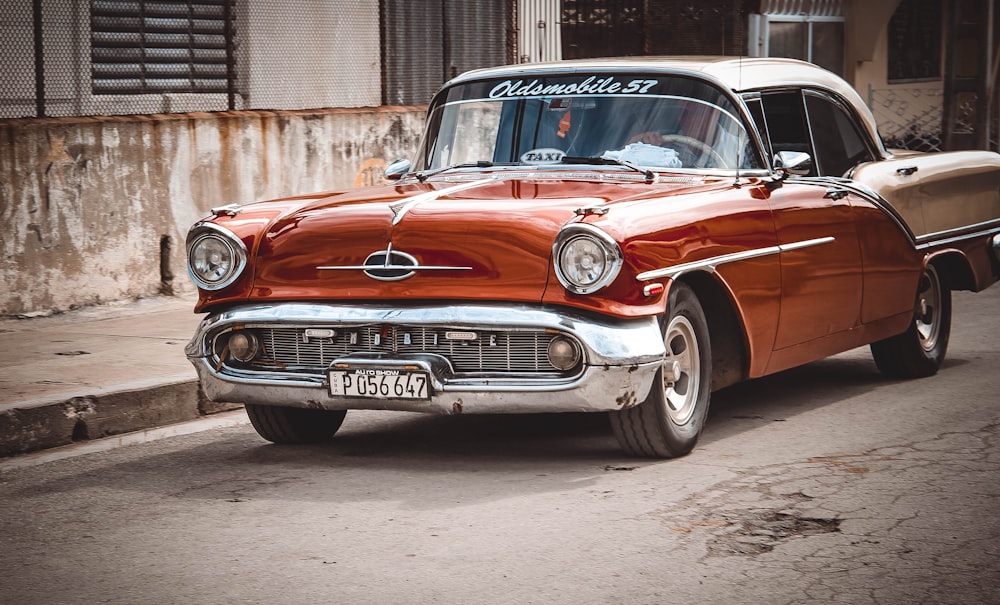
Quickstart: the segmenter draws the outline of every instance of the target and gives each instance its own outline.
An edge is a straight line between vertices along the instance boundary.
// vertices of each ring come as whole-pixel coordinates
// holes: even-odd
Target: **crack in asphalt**
[[[945,603],[960,593],[965,603],[996,603],[996,580],[1000,575],[1000,514],[983,515],[982,510],[1000,512],[1000,453],[993,446],[1000,431],[1000,424],[991,424],[970,432],[947,432],[923,441],[877,448],[857,454],[816,457],[792,464],[783,463],[751,469],[691,496],[666,510],[653,513],[689,545],[701,543],[705,552],[700,561],[709,568],[733,566],[733,560],[747,559],[746,569],[759,584],[762,565],[774,578],[774,603],[825,602],[876,603]],[[809,582],[807,592],[781,598],[782,586],[792,577]]]

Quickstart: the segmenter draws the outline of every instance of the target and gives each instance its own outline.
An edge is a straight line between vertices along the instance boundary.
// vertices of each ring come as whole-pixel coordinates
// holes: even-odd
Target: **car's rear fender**
[[[956,151],[937,153],[898,152],[890,159],[864,164],[856,169],[851,178],[874,190],[891,204],[918,238],[1000,218],[1000,154],[984,151]]]

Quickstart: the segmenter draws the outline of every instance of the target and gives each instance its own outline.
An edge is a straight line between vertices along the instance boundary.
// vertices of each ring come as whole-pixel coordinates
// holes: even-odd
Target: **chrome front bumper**
[[[205,395],[215,401],[328,409],[373,409],[444,413],[516,413],[617,410],[636,405],[646,399],[666,350],[656,318],[620,319],[538,307],[495,305],[418,306],[401,308],[381,306],[350,306],[296,303],[283,303],[268,305],[248,305],[206,316],[184,351],[198,372]],[[453,380],[429,367],[432,388],[429,400],[350,398],[331,395],[326,376],[271,372],[239,373],[213,361],[212,338],[217,332],[237,325],[354,326],[375,323],[386,325],[429,325],[481,330],[531,328],[551,329],[574,336],[583,347],[583,368],[572,378],[561,380],[493,378]],[[420,361],[419,356],[403,354],[380,359],[390,365]]]

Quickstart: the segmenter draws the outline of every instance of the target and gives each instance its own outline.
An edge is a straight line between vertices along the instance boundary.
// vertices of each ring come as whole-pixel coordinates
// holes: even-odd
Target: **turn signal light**
[[[549,361],[556,369],[563,371],[571,369],[576,366],[580,359],[580,350],[576,343],[569,339],[563,336],[557,336],[550,341],[547,350]]]
[[[253,359],[257,354],[260,348],[259,342],[256,336],[251,332],[244,330],[238,330],[231,334],[228,341],[228,347],[231,356],[241,362],[247,362]]]

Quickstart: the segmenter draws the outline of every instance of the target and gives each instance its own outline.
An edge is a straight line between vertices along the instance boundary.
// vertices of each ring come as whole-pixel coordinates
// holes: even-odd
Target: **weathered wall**
[[[413,154],[424,121],[424,107],[382,107],[374,108],[268,112],[244,112],[0,121],[0,316],[149,296],[165,290],[192,291],[184,263],[184,238],[189,226],[214,206],[267,199],[289,194],[351,187],[376,173],[382,164]]]

